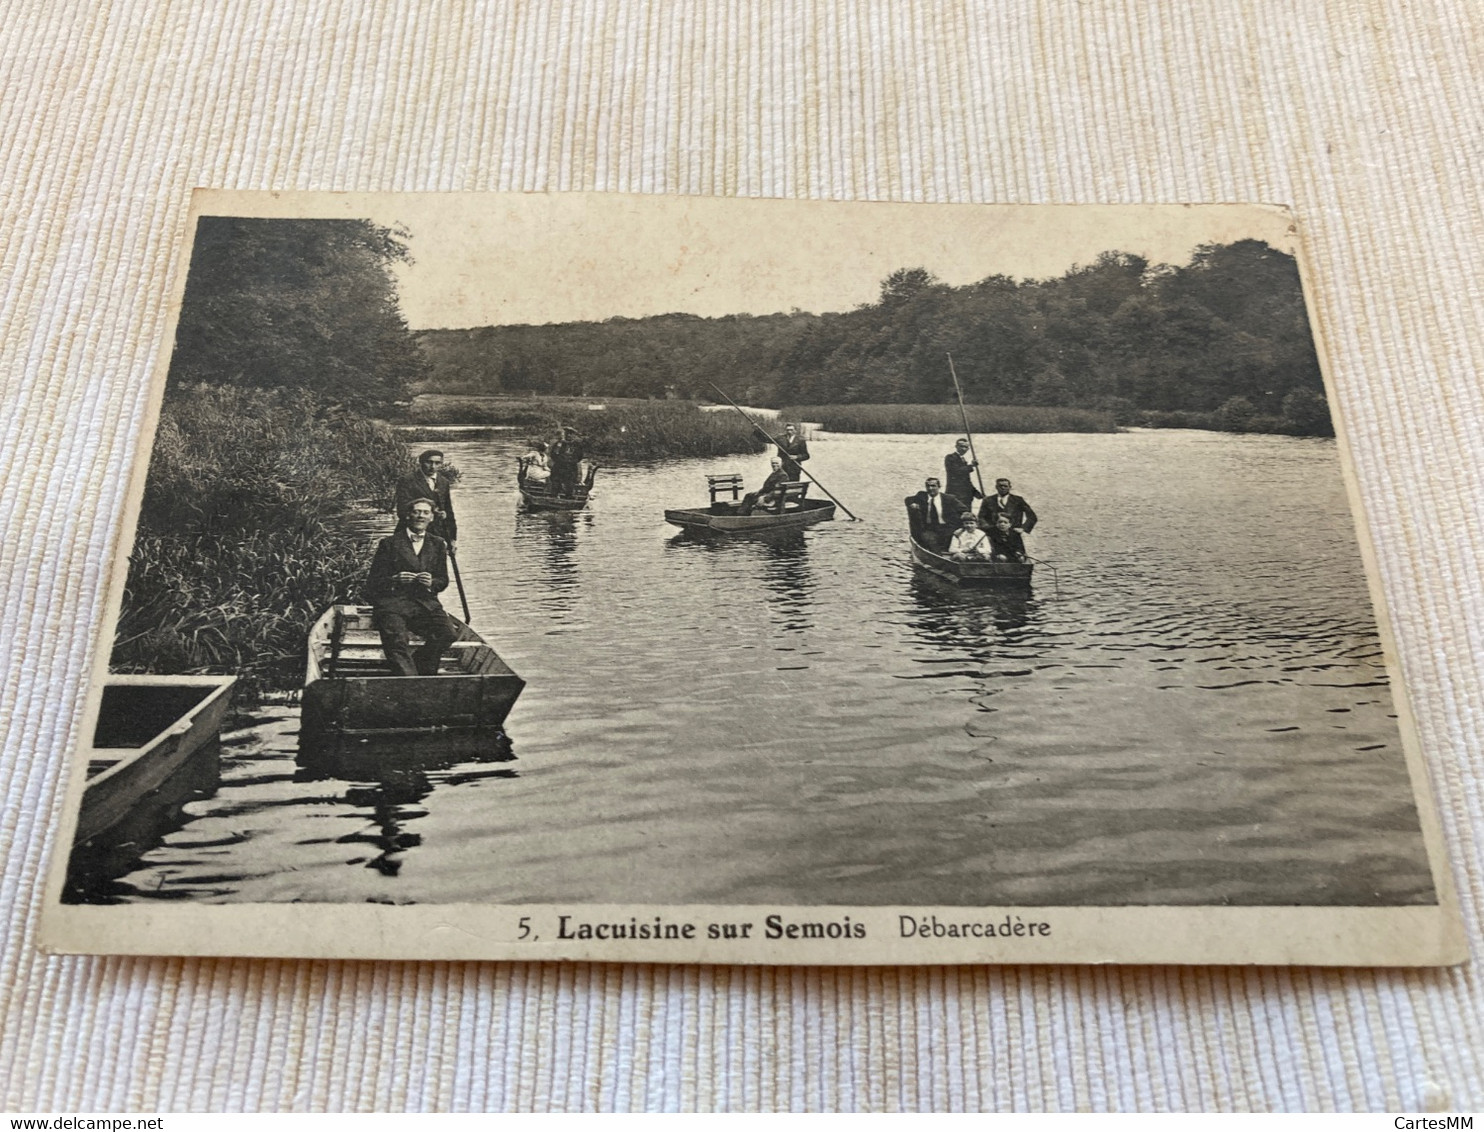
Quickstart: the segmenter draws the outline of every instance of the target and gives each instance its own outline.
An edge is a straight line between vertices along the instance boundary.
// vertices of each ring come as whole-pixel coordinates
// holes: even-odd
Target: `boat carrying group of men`
[[[960,438],[944,459],[947,491],[938,477],[927,477],[924,490],[905,498],[912,535],[922,547],[958,561],[1025,562],[1027,557],[1023,537],[1034,528],[1038,516],[1023,497],[1013,493],[1009,478],[996,479],[994,494],[984,495],[972,481],[979,464],[971,457],[969,440]],[[982,499],[977,515],[972,509],[975,499]]]
[[[396,483],[395,504],[400,521],[395,531],[378,542],[365,589],[391,672],[396,676],[437,675],[442,654],[457,635],[437,596],[449,586],[449,562],[456,559],[457,525],[443,452],[432,448],[419,454],[417,470]],[[977,467],[967,440],[961,438],[944,460],[947,491],[938,477],[928,477],[924,490],[905,498],[912,536],[921,546],[959,561],[1026,561],[1023,535],[1033,530],[1038,517],[1023,497],[1012,493],[1009,479],[995,480],[995,494],[984,495],[972,481]],[[743,497],[741,513],[772,505],[783,485],[803,476],[802,464],[810,458],[807,442],[794,424],[788,424],[778,439],[770,473],[759,490]],[[582,459],[578,440],[565,428],[557,442]],[[410,647],[413,633],[423,639],[417,650]],[[975,499],[982,499],[977,516],[971,508]]]

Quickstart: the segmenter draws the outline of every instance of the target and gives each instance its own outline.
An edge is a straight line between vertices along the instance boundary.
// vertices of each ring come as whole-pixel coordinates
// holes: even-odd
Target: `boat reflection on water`
[[[190,819],[186,805],[215,795],[220,783],[220,741],[214,737],[201,751],[201,755],[180,768],[163,786],[139,799],[126,816],[111,827],[107,836],[75,845],[71,852],[62,898],[63,903],[112,904],[134,893],[134,887],[116,882],[139,867],[146,854],[157,847],[168,836],[184,827]]]
[[[579,580],[576,554],[581,530],[590,528],[594,516],[586,512],[579,513],[550,511],[538,512],[518,511],[515,516],[515,552],[528,577],[539,580],[549,596],[566,597],[576,590]]]
[[[1033,636],[1043,614],[1040,604],[1028,588],[966,589],[921,570],[915,570],[909,583],[919,613],[913,622],[915,630],[926,642],[961,650],[967,643],[980,644],[990,639],[1020,648]]]
[[[730,534],[721,535],[686,528],[667,540],[667,548],[716,556],[728,562],[743,562],[761,567],[754,576],[762,582],[764,598],[781,617],[779,628],[784,631],[798,631],[812,627],[807,615],[813,604],[816,584],[809,557],[809,534],[799,529],[774,530],[742,535]],[[750,564],[747,573],[755,574]]]
[[[429,813],[420,803],[437,787],[467,785],[481,780],[517,778],[519,773],[508,767],[493,768],[488,765],[512,762],[515,758],[508,736],[448,733],[411,736],[363,738],[337,737],[299,747],[295,783],[346,782],[341,798],[345,805],[367,813],[369,825],[335,839],[338,845],[364,844],[373,857],[348,859],[347,864],[361,863],[385,876],[398,875],[406,852],[422,844],[422,835],[406,827]]]

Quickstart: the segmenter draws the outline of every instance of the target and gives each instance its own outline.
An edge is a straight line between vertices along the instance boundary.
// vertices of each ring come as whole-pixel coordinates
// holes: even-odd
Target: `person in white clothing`
[[[964,511],[961,517],[961,526],[954,534],[948,548],[948,557],[956,561],[975,560],[987,560],[991,557],[992,549],[990,538],[983,530],[979,529],[977,518],[972,511]]]
[[[520,468],[520,482],[535,485],[544,485],[551,475],[546,442],[537,441],[529,452],[519,458]]]

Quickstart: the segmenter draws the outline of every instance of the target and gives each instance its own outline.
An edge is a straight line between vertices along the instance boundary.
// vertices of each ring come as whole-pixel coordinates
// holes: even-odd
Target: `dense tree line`
[[[370,408],[405,397],[410,383],[424,375],[427,364],[401,313],[391,266],[410,257],[403,232],[360,219],[271,219],[206,216],[199,219],[167,387],[169,397],[196,383],[297,390]]]
[[[1055,406],[1111,410],[1122,419],[1324,433],[1330,426],[1295,260],[1256,239],[1199,248],[1185,266],[1153,265],[1139,256],[1110,251],[1051,280],[1017,280],[1000,274],[959,288],[944,285],[923,268],[903,268],[884,279],[877,301],[848,312],[707,318],[682,314],[566,324],[427,331],[418,336],[431,364],[430,390],[467,393],[536,392],[589,396],[711,397],[711,380],[739,400],[760,405],[847,403],[945,403],[954,397],[945,355],[952,352],[967,400],[984,404]]]

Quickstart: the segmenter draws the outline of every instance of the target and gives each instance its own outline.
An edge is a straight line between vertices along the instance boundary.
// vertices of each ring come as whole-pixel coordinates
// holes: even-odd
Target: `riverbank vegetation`
[[[369,563],[365,517],[392,506],[395,480],[413,468],[411,454],[391,428],[362,414],[404,399],[426,364],[402,317],[391,265],[408,257],[401,233],[360,220],[303,220],[203,217],[198,227],[111,658],[116,672],[236,673],[238,703],[249,703],[264,690],[294,688],[301,679],[306,629],[328,605],[357,597]]]
[[[566,424],[580,431],[588,457],[597,460],[640,462],[669,457],[708,457],[761,451],[763,446],[746,420],[734,411],[705,411],[687,401],[545,397],[495,397],[426,395],[417,397],[404,415],[406,420],[430,426],[455,423],[516,426],[532,439],[553,438],[558,427]]]
[[[872,433],[937,434],[962,431],[963,419],[958,405],[855,404],[840,405],[790,406],[783,411],[786,419],[817,423],[830,432]],[[1055,407],[970,405],[966,409],[972,431],[976,433],[1112,432],[1118,429],[1110,412]]]
[[[954,392],[945,355],[953,354],[968,403],[1112,412],[1129,424],[1185,420],[1160,414],[1209,414],[1215,423],[1243,418],[1241,431],[1274,421],[1278,431],[1328,434],[1328,412],[1287,414],[1290,393],[1324,396],[1295,259],[1257,240],[1199,247],[1186,265],[1156,265],[1139,256],[1111,250],[1055,279],[1034,280],[995,276],[964,286],[947,286],[922,267],[898,269],[883,280],[878,301],[850,311],[708,318],[684,314],[578,323],[422,331],[416,336],[429,362],[425,392],[560,394],[588,398],[635,397],[709,399],[712,380],[742,403],[767,406],[838,404],[953,404]],[[1253,411],[1215,415],[1233,401],[1245,401]]]
[[[116,672],[230,672],[240,675],[240,699],[264,690],[295,687],[302,678],[303,643],[310,624],[329,604],[356,596],[370,560],[366,540],[354,532],[354,520],[372,506],[390,510],[396,479],[412,467],[411,454],[386,425],[326,411],[311,393],[201,385],[182,391],[164,405],[151,460],[111,663]]]

